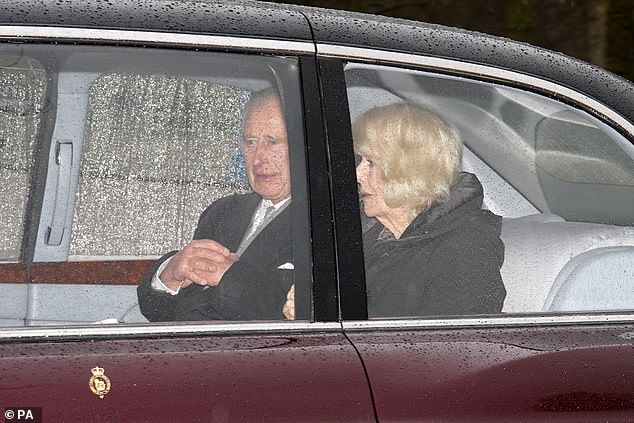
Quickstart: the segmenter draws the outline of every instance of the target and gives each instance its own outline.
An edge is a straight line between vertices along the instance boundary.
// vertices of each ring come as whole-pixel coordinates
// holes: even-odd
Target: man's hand
[[[193,283],[201,285],[217,286],[225,272],[239,259],[238,255],[230,252],[227,248],[215,241],[211,240],[193,240],[180,251],[172,257],[159,276],[162,282],[170,289],[176,290],[180,287],[187,287]]]

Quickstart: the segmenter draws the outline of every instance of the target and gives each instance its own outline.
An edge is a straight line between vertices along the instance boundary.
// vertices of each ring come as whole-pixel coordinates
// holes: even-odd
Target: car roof
[[[310,21],[316,43],[376,49],[450,59],[511,70],[557,83],[583,93],[615,109],[634,124],[634,83],[601,68],[564,54],[505,38],[452,27],[353,12],[328,10],[298,6],[292,9],[302,11]]]
[[[634,84],[601,68],[563,54],[504,38],[451,27],[361,13],[304,6],[252,1],[152,0],[3,0],[0,10],[0,25],[37,25],[110,29],[144,30],[301,41],[314,41],[318,46],[322,44],[414,54],[460,61],[510,70],[554,82],[573,89],[611,107],[634,125]]]
[[[144,30],[204,34],[243,36],[308,41],[313,39],[305,17],[301,13],[273,3],[263,3],[255,1],[213,1],[147,0],[3,0],[0,6],[0,24],[38,25],[128,30]]]

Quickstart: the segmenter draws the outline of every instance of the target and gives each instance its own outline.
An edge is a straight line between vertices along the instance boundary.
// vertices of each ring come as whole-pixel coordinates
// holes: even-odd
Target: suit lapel
[[[253,240],[249,246],[243,253],[241,257],[251,260],[265,260],[267,258],[275,262],[280,260],[291,261],[292,257],[292,237],[290,221],[291,206],[290,204],[283,210],[265,227],[261,231]]]
[[[218,229],[219,229],[216,240],[227,247],[232,251],[236,251],[241,241],[244,234],[247,230],[250,224],[254,213],[261,199],[257,194],[251,194],[249,195],[236,197],[234,204],[223,217],[221,222],[219,222]]]

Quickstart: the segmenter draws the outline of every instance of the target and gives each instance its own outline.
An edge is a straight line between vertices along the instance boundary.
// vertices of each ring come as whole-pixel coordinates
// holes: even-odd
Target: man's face
[[[249,111],[245,121],[242,149],[246,164],[247,175],[251,186],[255,192],[264,198],[270,200],[275,204],[291,196],[290,171],[287,134],[283,111],[279,100],[275,97],[270,97],[253,106]]]

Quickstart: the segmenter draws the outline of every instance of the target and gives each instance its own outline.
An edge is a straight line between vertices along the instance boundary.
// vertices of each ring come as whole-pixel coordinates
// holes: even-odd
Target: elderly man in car
[[[151,321],[190,320],[273,320],[291,317],[287,297],[292,298],[293,268],[290,215],[291,188],[287,133],[282,103],[277,92],[270,88],[253,94],[246,108],[243,130],[242,152],[245,160],[248,179],[254,193],[236,194],[216,200],[201,215],[192,241],[181,250],[169,253],[162,257],[137,289],[141,312]]]

